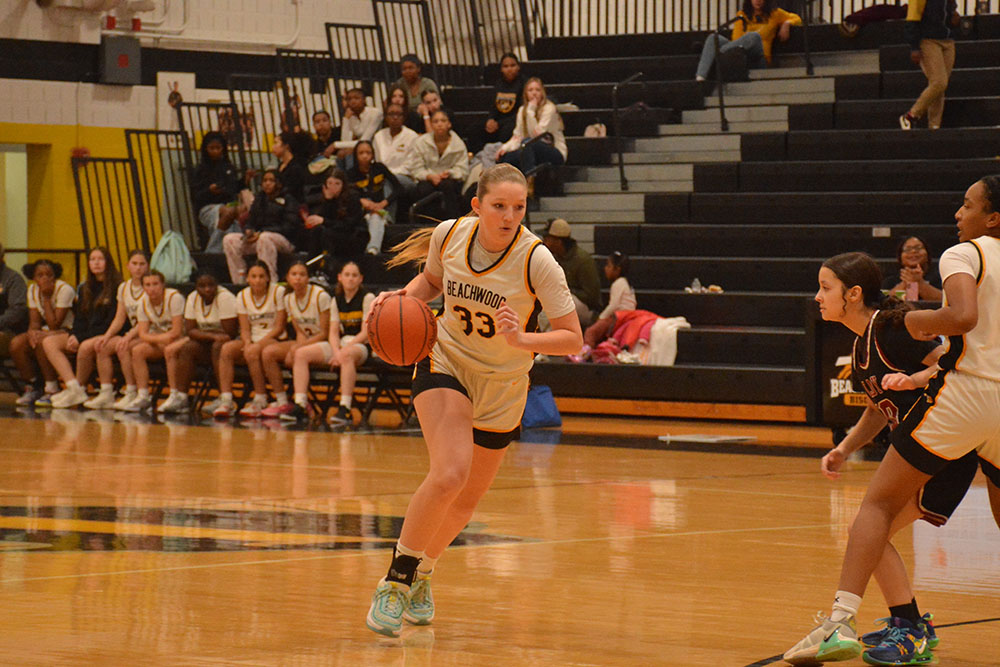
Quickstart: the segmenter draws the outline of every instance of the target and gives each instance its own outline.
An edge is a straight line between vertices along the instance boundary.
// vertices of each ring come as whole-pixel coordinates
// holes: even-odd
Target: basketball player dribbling
[[[948,336],[947,350],[938,362],[941,370],[931,379],[922,396],[892,433],[892,445],[873,477],[850,534],[832,613],[786,654],[802,656],[802,662],[815,663],[853,659],[861,652],[854,621],[868,582],[885,551],[892,524],[920,489],[949,463],[974,450],[983,460],[994,517],[1000,519],[1000,314],[1000,210],[1000,176],[993,175],[976,182],[966,191],[963,203],[955,215],[960,243],[944,252],[939,263],[945,299],[940,309],[906,312],[904,325],[914,338],[928,340],[937,335]],[[922,664],[929,638],[922,628],[896,628],[908,653],[884,664]]]
[[[523,174],[511,165],[501,164],[484,171],[471,205],[476,216],[462,217],[416,233],[401,244],[390,265],[426,261],[423,271],[400,291],[380,294],[372,310],[390,294],[406,294],[428,302],[443,293],[444,307],[438,319],[438,337],[429,357],[417,364],[412,387],[413,402],[429,453],[430,470],[410,501],[387,575],[378,583],[367,618],[367,627],[380,634],[397,637],[404,621],[419,625],[429,624],[435,615],[430,585],[432,571],[443,551],[467,524],[502,463],[505,449],[519,434],[534,353],[564,355],[580,351],[583,335],[564,273],[540,240],[521,225],[526,209],[527,185]],[[535,333],[537,317],[542,309],[549,315],[552,331]]]
[[[857,334],[852,353],[852,385],[866,394],[868,405],[858,422],[838,445],[823,457],[821,470],[828,478],[836,479],[847,457],[867,443],[887,425],[894,431],[899,422],[922,397],[922,388],[939,369],[936,362],[945,350],[935,341],[914,340],[905,328],[904,318],[910,307],[900,300],[881,295],[882,274],[875,260],[865,253],[853,252],[835,256],[824,263],[819,272],[819,289],[815,297],[824,320],[839,322]],[[906,636],[897,628],[921,626],[928,638],[927,658],[938,641],[930,616],[920,614],[902,559],[890,543],[874,572],[890,611],[885,628],[865,634],[860,641],[868,650],[866,660],[897,659],[901,654],[898,645]],[[891,535],[921,518],[937,526],[945,524],[965,495],[979,468],[979,458],[974,451],[949,464],[931,479],[903,509],[892,525]],[[783,657],[791,663],[813,661],[815,646],[789,652]]]

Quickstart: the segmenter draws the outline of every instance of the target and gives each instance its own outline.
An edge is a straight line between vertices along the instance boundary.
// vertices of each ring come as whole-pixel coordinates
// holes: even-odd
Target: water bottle
[[[907,301],[919,301],[919,284],[916,282],[907,282],[906,285],[906,290],[905,297]]]
[[[702,289],[701,281],[696,276],[691,284],[691,291],[694,293],[700,293]]]

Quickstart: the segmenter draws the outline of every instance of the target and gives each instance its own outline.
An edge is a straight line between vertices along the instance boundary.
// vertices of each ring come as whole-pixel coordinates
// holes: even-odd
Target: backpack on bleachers
[[[150,262],[150,268],[162,272],[168,284],[182,284],[188,282],[195,265],[192,257],[183,236],[176,231],[168,230],[159,241],[152,255]]]

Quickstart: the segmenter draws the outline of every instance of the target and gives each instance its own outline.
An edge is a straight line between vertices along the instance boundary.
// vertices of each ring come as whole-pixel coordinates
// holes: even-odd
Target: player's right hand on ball
[[[395,290],[396,291],[385,291],[376,296],[369,311],[368,315],[365,320],[365,326],[366,330],[370,329],[370,321],[373,314],[377,312],[377,308],[388,298],[395,295],[399,295],[402,296],[406,294],[406,288]]]

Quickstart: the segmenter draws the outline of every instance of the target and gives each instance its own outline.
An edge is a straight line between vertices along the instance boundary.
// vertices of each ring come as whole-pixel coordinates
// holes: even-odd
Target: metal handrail
[[[621,132],[621,126],[620,111],[618,101],[618,93],[620,88],[635,82],[645,74],[640,71],[615,84],[612,89],[613,123],[616,145],[620,178],[620,187],[622,191],[627,191],[629,188],[627,179],[625,175],[623,156],[623,144]],[[646,85],[643,81],[642,86]]]
[[[746,26],[746,19],[742,16],[737,16],[717,27],[714,32],[707,37],[712,40],[714,34],[715,58],[715,66],[719,100],[720,118],[720,130],[723,132],[729,132],[729,125],[725,113],[724,89],[725,83],[722,73],[722,69],[719,62],[720,50],[719,38],[722,30],[734,24],[738,21],[742,21]]]
[[[416,224],[416,220],[418,216],[417,211],[422,208],[439,199],[443,198],[443,194],[439,191],[435,191],[415,202],[410,206],[409,213],[409,220],[410,224]],[[429,216],[424,216],[430,219]]]

